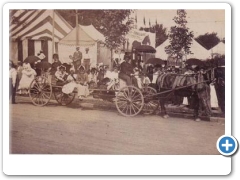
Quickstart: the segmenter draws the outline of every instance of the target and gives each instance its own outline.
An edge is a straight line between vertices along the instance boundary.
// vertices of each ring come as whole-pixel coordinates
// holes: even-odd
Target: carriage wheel
[[[133,86],[127,86],[119,90],[118,94],[117,94],[115,103],[118,111],[121,114],[124,116],[134,116],[140,113],[144,105],[144,99],[141,91],[137,88]]]
[[[156,112],[156,111],[159,107],[159,101],[156,96],[154,97],[157,93],[156,89],[153,88],[149,86],[147,86],[142,88],[142,92],[144,97],[144,106],[142,110],[144,114],[152,114]]]
[[[75,94],[74,92],[67,94],[66,94],[62,92],[62,88],[60,88],[56,89],[53,93],[55,98],[58,103],[58,104],[62,105],[66,105],[65,106],[70,104],[74,99],[75,98]]]
[[[29,95],[33,104],[37,106],[43,106],[47,104],[50,101],[52,93],[52,87],[47,78],[46,77],[38,76],[31,82],[29,90]]]

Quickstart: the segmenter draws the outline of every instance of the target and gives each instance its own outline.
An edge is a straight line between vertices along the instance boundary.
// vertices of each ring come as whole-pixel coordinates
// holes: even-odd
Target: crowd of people
[[[53,60],[51,67],[44,71],[48,73],[51,83],[55,82],[59,86],[63,86],[62,91],[66,94],[72,93],[75,88],[78,90],[78,98],[81,100],[86,97],[91,93],[89,89],[97,88],[105,79],[107,91],[119,89],[120,81],[122,80],[126,82],[126,85],[133,85],[141,89],[144,86],[151,84],[155,84],[159,75],[163,73],[186,74],[192,74],[199,71],[198,67],[190,66],[192,67],[186,66],[182,68],[175,66],[168,66],[165,64],[158,65],[149,64],[145,64],[132,59],[132,56],[123,51],[115,52],[113,59],[113,66],[111,71],[108,66],[107,66],[102,63],[96,64],[91,64],[91,56],[89,53],[89,48],[85,49],[85,53],[80,52],[79,47],[77,47],[75,52],[69,56],[69,63],[61,63],[58,54],[54,54],[52,58]],[[24,63],[18,62],[17,67],[10,61],[10,87],[12,98],[12,103],[15,103],[15,93],[24,94],[28,94],[29,90],[30,84],[35,77],[39,75],[38,70],[28,63]],[[184,99],[175,97],[172,104],[190,104]],[[46,57],[41,50],[38,56],[40,61]],[[212,98],[216,96],[216,92],[212,92]],[[217,104],[216,99],[215,97],[214,103]]]

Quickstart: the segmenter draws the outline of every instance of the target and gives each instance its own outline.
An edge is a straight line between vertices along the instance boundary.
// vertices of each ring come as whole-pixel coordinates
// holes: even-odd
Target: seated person
[[[66,84],[66,80],[68,75],[66,72],[66,67],[62,65],[58,67],[58,69],[55,74],[56,80],[56,85],[61,86]]]
[[[90,74],[88,76],[88,84],[90,88],[92,88],[96,87],[97,81],[97,69],[94,67],[92,67],[90,71]]]
[[[81,65],[78,69],[78,72],[76,80],[78,92],[78,97],[80,101],[81,99],[82,101],[83,97],[87,97],[89,95],[88,84],[87,85],[88,81],[88,75],[85,71],[85,67]]]
[[[110,81],[111,82],[107,83],[107,90],[113,89],[114,90],[119,88],[117,87],[119,84],[119,79],[118,75],[119,76],[118,72],[118,68],[116,67],[114,67],[114,70],[110,73],[108,75],[108,79],[109,77]]]
[[[99,63],[98,68],[97,82],[99,85],[101,83],[104,78],[105,71],[104,68],[103,63]]]
[[[51,75],[54,75],[57,70],[59,66],[61,66],[62,63],[59,61],[59,57],[58,54],[53,54],[53,62],[51,66],[51,72],[50,70]]]
[[[129,86],[133,85],[137,87],[138,87],[137,79],[133,76],[134,73],[132,65],[130,63],[130,56],[126,55],[125,54],[124,60],[126,60],[122,63],[121,64],[120,69],[119,78],[125,81],[126,81],[127,85]]]
[[[72,93],[75,87],[77,87],[76,81],[77,77],[77,73],[76,75],[75,72],[74,68],[71,68],[70,70],[70,74],[68,75],[66,81],[68,83],[64,85],[62,89],[62,92],[66,94],[68,94]]]

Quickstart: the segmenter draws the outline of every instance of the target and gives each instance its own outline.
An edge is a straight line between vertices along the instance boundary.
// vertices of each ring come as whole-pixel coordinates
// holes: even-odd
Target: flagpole
[[[54,38],[54,34],[55,26],[54,28],[55,24],[55,14],[53,9],[52,22],[52,58],[54,53],[55,53],[55,51],[54,44],[55,46]]]

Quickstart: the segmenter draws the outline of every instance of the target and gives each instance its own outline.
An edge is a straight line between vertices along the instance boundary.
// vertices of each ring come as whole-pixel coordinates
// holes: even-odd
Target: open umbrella
[[[198,59],[193,58],[189,58],[191,59],[186,60],[185,64],[189,65],[192,66],[190,65],[204,66],[204,62]]]
[[[39,60],[40,60],[39,57],[35,56],[29,56],[23,61],[26,63],[28,63],[32,65],[33,64]]]
[[[40,62],[36,64],[36,68],[39,69],[47,70],[47,69],[51,68],[51,64],[50,63],[46,61],[41,61],[43,62]]]
[[[147,64],[151,64],[155,65],[159,64],[160,65],[165,64],[165,62],[159,58],[151,58],[147,60],[146,63]]]
[[[156,53],[156,49],[151,46],[147,45],[139,45],[141,46],[137,46],[136,49],[135,47],[136,51],[144,53]]]

